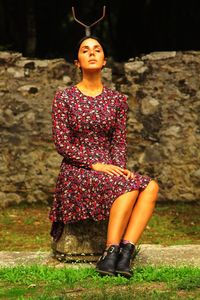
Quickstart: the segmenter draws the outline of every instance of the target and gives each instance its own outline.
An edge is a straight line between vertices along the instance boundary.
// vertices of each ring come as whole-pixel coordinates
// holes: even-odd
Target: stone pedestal
[[[108,221],[101,221],[97,222],[90,220],[85,220],[83,221],[77,222],[73,224],[66,224],[63,231],[61,238],[56,242],[52,241],[52,246],[54,257],[61,261],[71,262],[74,261],[76,262],[81,261],[88,262],[96,261],[99,256],[101,255],[106,243],[106,238]]]

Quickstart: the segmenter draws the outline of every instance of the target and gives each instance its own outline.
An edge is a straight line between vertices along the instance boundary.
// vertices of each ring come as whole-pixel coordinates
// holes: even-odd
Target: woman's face
[[[81,43],[78,53],[78,60],[75,62],[78,67],[82,69],[83,72],[87,70],[88,71],[101,70],[102,68],[106,63],[102,46],[100,45],[98,41],[92,38],[88,38]]]

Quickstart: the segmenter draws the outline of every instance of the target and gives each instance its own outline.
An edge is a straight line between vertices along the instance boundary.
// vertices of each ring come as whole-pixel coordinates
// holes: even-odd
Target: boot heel
[[[116,267],[116,273],[128,278],[130,278],[133,274],[132,270],[131,269],[131,263],[133,254],[135,250],[135,246],[133,244],[129,243],[125,244],[121,244],[120,249],[118,261]]]

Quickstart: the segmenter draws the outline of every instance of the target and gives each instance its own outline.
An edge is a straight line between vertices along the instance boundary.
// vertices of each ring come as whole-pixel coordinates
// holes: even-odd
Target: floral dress
[[[53,223],[51,235],[55,237],[58,230],[58,225],[80,221],[80,220],[91,219],[95,221],[106,220],[109,216],[109,212],[112,204],[120,195],[133,190],[144,190],[151,179],[150,177],[141,175],[137,172],[134,179],[129,178],[128,180],[122,176],[113,175],[91,169],[91,165],[97,162],[116,165],[122,168],[126,168],[127,152],[126,129],[128,105],[126,96],[119,92],[105,86],[100,94],[94,97],[84,95],[75,85],[56,92],[52,105],[53,139],[58,153],[63,156],[57,181],[49,217]]]

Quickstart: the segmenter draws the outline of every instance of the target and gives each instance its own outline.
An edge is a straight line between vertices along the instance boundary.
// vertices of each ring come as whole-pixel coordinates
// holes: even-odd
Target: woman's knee
[[[131,204],[131,202],[135,202],[138,196],[139,192],[138,190],[133,190],[128,192],[127,192],[119,196],[116,200],[123,201],[123,203],[127,203],[128,205],[129,201]]]
[[[151,180],[147,186],[145,190],[150,192],[153,193],[157,194],[159,190],[159,186],[157,182],[155,180]]]

